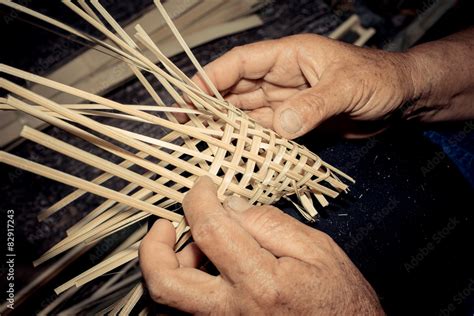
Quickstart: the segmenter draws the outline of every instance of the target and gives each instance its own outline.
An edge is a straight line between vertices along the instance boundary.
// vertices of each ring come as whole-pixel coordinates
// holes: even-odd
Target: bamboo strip
[[[122,316],[130,315],[132,310],[142,296],[144,292],[144,287],[142,283],[138,283],[132,290],[130,296],[126,301],[125,305],[123,307],[120,311],[118,315]]]
[[[27,298],[34,293],[34,291],[39,289],[52,279],[63,270],[68,267],[71,262],[72,262],[89,249],[94,245],[90,244],[92,245],[78,247],[70,251],[62,257],[55,262],[49,266],[23,288],[15,294],[15,302],[16,306],[20,306],[21,304],[25,303]],[[0,306],[0,312],[4,313],[7,309],[7,302],[6,302]]]
[[[142,118],[151,121],[158,120],[154,122],[159,125],[164,121],[173,124],[171,122],[154,117],[140,111],[134,111],[125,109],[120,105],[115,102],[93,95],[88,94],[82,91],[56,83],[50,81],[46,79],[14,69],[10,67],[2,65],[0,69],[4,68],[3,71],[22,78],[28,80],[54,87],[57,89],[66,90],[73,93],[77,93],[92,101],[98,102],[116,109],[121,110],[131,115],[136,115]],[[192,137],[195,137],[224,149],[229,152],[234,153],[235,147],[224,142],[200,133],[187,126],[184,130],[181,124],[181,131]],[[337,188],[344,190],[348,187],[337,180],[330,178],[314,169],[309,166],[304,166],[304,170],[308,172],[312,172],[322,180],[326,176],[327,181]],[[338,193],[313,181],[309,181],[305,184],[317,191],[334,198]],[[249,159],[255,160],[259,163],[264,163],[264,157],[250,155],[246,150],[242,156]],[[282,166],[268,161],[266,168],[270,168],[281,173]],[[290,171],[286,175],[294,179],[300,179],[300,175]],[[162,126],[176,131],[177,127],[167,124]],[[220,179],[215,177],[214,178],[212,172],[209,176],[215,180],[217,184],[220,184]],[[3,83],[4,79],[0,79],[0,87]],[[274,138],[274,133],[270,131],[270,136]],[[271,146],[275,146],[275,141],[273,141]],[[285,156],[285,159],[292,159],[289,157]],[[132,112],[137,112],[142,114],[132,113]],[[303,183],[298,183],[299,187]],[[61,110],[67,111],[65,108]],[[60,111],[55,111],[62,114]],[[115,137],[107,135],[110,137]]]
[[[79,5],[83,8],[83,10],[87,12],[90,16],[94,18],[95,20],[100,21],[100,19],[90,6],[87,4],[86,0],[78,0]]]
[[[212,82],[207,75],[187,45],[179,32],[159,0],[155,0],[154,3],[158,9],[173,33],[176,38],[184,50],[186,54],[193,64],[198,71],[200,77],[201,77],[208,87],[218,99],[223,101],[224,99],[220,93]]]
[[[86,308],[85,314],[90,315],[100,315],[100,312],[106,309],[110,306],[112,305],[118,300],[129,292],[132,285],[123,288],[118,290],[118,291],[110,293],[108,296],[104,297],[98,301],[95,302]]]
[[[171,155],[164,152],[160,151],[155,148],[138,141],[131,139],[116,131],[106,127],[99,123],[86,117],[80,115],[70,110],[62,108],[58,105],[51,101],[34,94],[27,90],[4,79],[0,79],[0,87],[4,87],[11,91],[15,91],[15,93],[23,97],[35,99],[38,103],[59,113],[87,127],[95,130],[109,137],[119,140],[123,143],[145,152],[161,160],[164,160],[183,169],[200,176],[208,174],[215,181],[219,183],[221,179],[214,175],[209,174],[205,171],[180,159],[176,159]],[[234,186],[236,190],[242,190],[238,186]]]
[[[77,287],[82,285],[97,277],[114,269],[121,265],[130,261],[138,257],[138,242],[130,248],[122,251],[107,259],[103,261],[97,265],[89,269],[55,289],[55,292],[58,294],[64,291],[73,286]]]
[[[143,105],[129,104],[123,104],[127,107],[136,109],[141,111],[150,112],[158,112],[181,113],[187,114],[206,115],[203,111],[198,110],[189,108],[185,108],[164,106]],[[73,110],[110,110],[110,107],[95,103],[96,104],[60,104],[65,108]],[[0,98],[0,110],[15,110],[15,108],[9,105],[6,98]],[[48,112],[48,110],[42,107],[29,104],[29,106],[35,107],[40,110]]]
[[[143,220],[150,216],[151,214],[144,212],[139,212],[134,215],[118,223],[113,226],[108,228],[101,232],[102,233],[98,236],[92,236],[88,238],[85,242],[87,244],[91,243],[95,243],[99,238],[103,238],[113,234],[125,228],[126,227],[130,226]]]
[[[128,300],[129,300],[132,295],[134,290],[140,283],[137,283],[130,291],[113,305],[110,309],[108,315],[117,315],[124,306]]]
[[[147,316],[149,314],[149,310],[147,306],[146,306],[139,312],[138,316]]]
[[[52,311],[54,311],[59,305],[64,303],[67,300],[76,294],[79,290],[79,288],[71,288],[66,291],[60,294],[54,301],[49,304],[38,313],[38,316],[42,316],[53,315]]]
[[[171,221],[181,221],[182,216],[161,208],[119,193],[107,188],[103,187],[82,179],[76,177],[53,169],[30,161],[2,151],[0,151],[0,162],[2,162],[21,169],[26,170],[51,179],[71,186],[76,187],[103,197],[114,200],[138,209],[170,220]]]
[[[105,235],[108,231],[112,231],[119,227],[126,227],[142,219],[147,217],[150,213],[138,212],[132,209],[121,212],[108,221],[102,223],[98,225],[91,222],[92,228],[85,233],[68,236],[52,247],[39,258],[32,263],[36,266],[52,258],[65,251],[85,242],[89,237],[99,238],[98,234]],[[95,220],[100,221],[100,218]]]
[[[166,196],[176,201],[181,202],[184,197],[184,194],[180,193],[165,186],[162,186],[158,183],[129,170],[121,167],[113,163],[57,139],[34,129],[25,126],[21,132],[21,136],[72,158],[109,173],[117,177],[139,185],[161,195]]]
[[[66,232],[69,237],[76,233],[80,233],[82,234],[88,231],[87,227],[89,222],[90,222],[108,210],[110,210],[116,203],[116,201],[110,200],[106,200],[101,204],[91,211],[89,213],[73,226],[69,228]],[[137,185],[130,183],[125,187],[121,190],[119,192],[127,195],[131,192],[137,188]],[[151,176],[154,174],[150,172],[143,176]],[[148,198],[151,192],[143,198]],[[122,205],[121,208],[125,208],[127,207]],[[121,212],[118,209],[117,212]]]
[[[86,41],[98,44],[113,53],[117,53],[121,57],[116,57],[126,62],[126,59],[131,59],[139,64],[142,64],[131,56],[126,55],[124,56],[120,55],[120,50],[118,50],[114,47],[109,44],[94,37],[83,33],[63,23],[42,14],[38,12],[8,0],[4,0],[0,3],[11,8],[29,15],[59,28],[76,36],[77,36]]]
[[[175,247],[175,251],[177,251],[181,249],[188,240],[190,240],[191,236],[191,230],[190,232],[189,230],[185,232],[176,244]]]
[[[102,16],[111,26],[119,35],[131,48],[135,49],[139,48],[133,40],[112,17],[99,2],[98,0],[91,0],[91,3]],[[96,19],[96,21],[100,22],[100,19]]]
[[[61,293],[57,298],[42,310],[40,311],[38,315],[50,315],[52,311],[66,300],[72,296],[77,292],[79,288],[70,288],[65,292]],[[115,254],[120,251],[124,250],[142,238],[145,234],[147,230],[147,226],[142,226],[133,233],[115,249],[113,251],[111,255]],[[93,295],[97,300],[97,296],[94,294],[99,292],[103,294],[104,290],[108,288],[114,284],[122,275],[136,263],[132,261],[128,267],[128,265],[121,269],[121,271],[110,279],[96,291]],[[62,264],[59,260],[56,264]]]
[[[121,268],[119,272],[115,274],[92,295],[93,298],[101,297],[104,292],[113,285],[124,276],[127,272],[133,268],[137,268],[138,258],[129,262]],[[128,248],[127,246],[124,250]]]
[[[10,97],[10,104],[25,112],[44,120],[49,123],[62,128],[75,135],[95,144],[101,148],[129,160],[137,163],[145,168],[149,168],[156,172],[162,173],[164,169],[166,173],[169,174],[171,178],[176,178],[167,170],[161,167],[160,166],[138,158],[126,152],[120,148],[110,143],[96,137],[95,136],[67,123],[61,121],[55,118],[45,116],[43,112],[39,112],[27,107],[20,101],[14,98]],[[161,186],[161,184],[155,182],[154,185]],[[193,184],[188,182],[187,185],[190,186]],[[168,188],[164,187],[166,191],[170,191]],[[178,182],[182,178],[178,178]],[[46,216],[42,213],[42,217]],[[50,215],[51,213],[46,214]]]
[[[125,211],[127,212],[131,210],[126,208],[128,207],[119,203],[113,207],[114,201],[108,200],[99,206],[86,216],[81,222],[79,227],[69,230],[68,234],[71,239],[80,235],[84,234],[88,232],[95,227],[97,222],[103,222],[108,220],[114,216]],[[146,202],[153,204],[164,197],[157,195],[152,195],[150,190],[145,189],[141,189],[133,194],[132,197],[140,199],[146,199]],[[164,208],[169,207],[175,203],[174,201],[166,200],[161,203],[157,206]],[[171,187],[172,189],[176,189],[178,185],[174,185],[176,186]],[[136,187],[136,185],[129,184],[132,186]],[[156,181],[161,181],[161,178]]]
[[[125,286],[129,285],[131,283],[140,279],[142,274],[139,272],[130,276],[119,282],[107,290],[103,292],[100,296],[94,297],[90,297],[84,300],[62,312],[62,314],[67,315],[76,315],[80,312],[96,302],[98,300],[111,294],[116,292]]]
[[[61,110],[68,111],[66,115],[71,119],[79,123],[83,122],[84,125],[112,138],[119,139],[124,143],[128,145],[131,145],[140,150],[147,152],[148,154],[153,153],[152,155],[158,159],[167,161],[185,170],[197,172],[200,175],[204,175],[205,171],[180,159],[177,159],[171,155],[127,136],[122,132],[80,115],[70,110],[63,109]],[[147,166],[146,168],[158,170],[160,174],[164,175],[168,174],[170,179],[183,184],[184,186],[191,187],[192,183],[187,179],[176,174],[172,174],[167,170],[158,166],[153,165],[146,161],[138,159],[133,156],[128,154],[122,150],[116,149],[112,151],[113,153],[120,156],[125,155],[126,159],[133,160],[137,163],[139,162]],[[81,133],[93,139],[97,142],[107,143],[107,146],[100,147],[106,150],[111,149],[108,147],[119,148],[88,133],[81,131]],[[60,109],[58,105],[53,103],[49,103],[48,100],[38,99],[39,102],[46,101],[44,104],[50,105],[51,108]],[[23,94],[20,92],[28,92],[28,90],[21,88],[18,92],[24,96],[28,96],[28,94]],[[19,86],[14,85],[16,89]]]
[[[40,104],[57,110],[57,112],[62,112],[67,113],[68,117],[78,122],[85,122],[84,125],[90,128],[94,128],[100,132],[112,138],[119,139],[126,144],[133,146],[140,150],[147,151],[148,153],[153,152],[155,157],[159,159],[168,161],[185,170],[192,171],[199,175],[210,175],[219,185],[222,179],[195,166],[178,159],[176,159],[167,153],[161,152],[141,142],[125,137],[118,132],[107,128],[103,128],[103,125],[69,110],[60,108],[57,104],[34,94],[29,92],[29,91],[1,78],[0,80],[0,84],[10,88],[24,97],[30,97],[34,99]],[[308,186],[317,187],[319,191],[333,197],[337,196],[337,192],[329,189],[316,183],[308,182]],[[248,193],[246,194],[244,189],[233,183],[228,186],[236,192],[245,196],[249,197]],[[265,168],[261,169],[261,170],[265,171],[270,163],[269,159],[266,164],[264,162]],[[187,180],[175,174],[177,180],[185,181]],[[281,167],[278,163],[273,165]],[[299,175],[294,175],[294,177],[299,177]],[[225,197],[221,196],[219,197],[222,199]],[[263,158],[259,157],[259,161]],[[287,175],[291,175],[290,171]],[[264,199],[262,202],[266,202]]]

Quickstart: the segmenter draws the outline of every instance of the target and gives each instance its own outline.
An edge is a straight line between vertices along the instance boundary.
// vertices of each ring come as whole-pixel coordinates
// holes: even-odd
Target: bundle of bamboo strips
[[[5,65],[0,65],[0,87],[8,92],[7,98],[0,98],[0,110],[17,110],[31,115],[122,159],[120,163],[114,163],[27,126],[21,132],[22,137],[102,171],[101,175],[92,180],[86,180],[4,152],[0,152],[0,162],[33,172],[76,188],[73,192],[39,214],[39,220],[43,220],[89,192],[106,199],[67,232],[67,237],[50,249],[33,263],[38,265],[58,255],[96,242],[118,231],[141,221],[153,214],[172,221],[177,229],[177,250],[189,239],[190,233],[183,216],[169,210],[171,206],[181,203],[185,195],[199,176],[208,175],[218,186],[218,196],[221,201],[231,194],[248,198],[252,204],[270,204],[282,198],[290,200],[306,219],[311,220],[317,215],[313,197],[323,206],[328,205],[327,196],[334,198],[348,186],[338,178],[353,181],[349,176],[324,161],[304,147],[260,126],[241,111],[225,100],[213,85],[181,36],[159,1],[154,1],[157,9],[214,96],[206,94],[164,55],[140,25],[136,26],[135,41],[96,0],[91,0],[91,7],[84,1],[78,6],[71,1],[63,0],[64,4],[108,38],[108,43],[72,28],[61,22],[9,1],[0,1],[5,5],[12,7],[94,44],[100,45],[112,55],[124,62],[136,76],[156,104],[152,105],[126,105]],[[113,254],[97,265],[58,287],[55,292],[70,295],[73,288],[81,286],[121,266],[129,276],[119,281],[115,278],[96,295],[85,301],[69,308],[68,312],[75,313],[93,304],[96,300],[120,289],[128,289],[113,304],[103,307],[103,312],[125,313],[131,310],[143,292],[141,285],[130,285],[138,280],[140,274],[130,272],[137,259],[139,242],[146,230],[141,229]],[[3,74],[19,78],[82,99],[82,104],[60,104],[7,80]],[[166,135],[158,139],[104,123],[101,117],[132,121],[160,126],[168,131]],[[164,88],[179,107],[166,106],[143,73],[152,75]],[[110,179],[124,179],[127,184],[120,191],[112,190],[103,184]],[[143,54],[143,48],[149,49],[161,63],[161,68]],[[188,122],[180,125],[173,113],[182,113],[188,117]],[[192,109],[183,99],[184,93],[192,103]],[[46,312],[60,304],[54,301]],[[141,167],[142,173],[133,171],[135,166]]]

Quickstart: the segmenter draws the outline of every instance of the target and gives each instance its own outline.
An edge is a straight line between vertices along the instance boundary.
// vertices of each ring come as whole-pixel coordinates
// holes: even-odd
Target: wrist
[[[467,119],[474,117],[474,111],[471,105],[474,97],[474,66],[469,62],[472,58],[472,50],[470,44],[474,39],[459,38],[455,36],[434,42],[419,45],[403,53],[412,87],[407,100],[407,104],[403,109],[404,117],[409,119],[414,118],[427,122]]]
[[[417,52],[409,50],[411,51],[399,53],[402,57],[404,77],[408,86],[405,91],[404,103],[401,108],[402,116],[409,119],[417,115],[422,107],[422,104],[427,104],[430,97],[430,89],[427,85],[427,69],[424,64],[425,61],[421,58]]]

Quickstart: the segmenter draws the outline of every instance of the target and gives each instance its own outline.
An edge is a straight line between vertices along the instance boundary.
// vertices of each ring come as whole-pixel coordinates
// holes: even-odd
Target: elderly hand
[[[361,48],[316,35],[305,34],[293,36],[236,47],[205,67],[206,72],[212,81],[231,103],[244,110],[263,126],[271,128],[284,137],[291,139],[301,136],[317,126],[323,121],[339,114],[344,114],[356,121],[373,121],[386,117],[412,97],[413,87],[408,59],[405,54],[384,52],[379,50]],[[209,93],[210,91],[198,75],[193,80]]]
[[[335,121],[337,130],[347,137],[369,136],[387,126],[385,120],[397,111],[397,115],[429,122],[470,119],[474,119],[474,65],[473,61],[474,27],[440,40],[423,44],[402,53],[397,53],[358,47],[316,35],[298,35],[236,47],[204,68],[211,80],[230,102],[248,112],[248,114],[265,127],[271,128],[284,137],[292,139],[305,134],[325,120],[337,116],[343,119]],[[210,91],[198,75],[193,80],[210,94]]]
[[[185,197],[183,207],[195,241],[176,254],[173,249],[176,240],[174,228],[168,220],[158,220],[143,240],[140,247],[140,264],[151,297],[157,302],[171,306],[190,313],[207,314],[272,314],[355,315],[376,315],[383,314],[375,292],[346,255],[330,237],[299,222],[272,206],[250,207],[244,199],[231,197],[222,205],[217,198],[216,187],[208,177],[202,177]],[[202,253],[219,269],[220,275],[214,276],[198,269]]]

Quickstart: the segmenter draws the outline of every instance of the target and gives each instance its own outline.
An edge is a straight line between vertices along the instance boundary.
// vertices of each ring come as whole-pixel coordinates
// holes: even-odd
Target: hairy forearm
[[[418,118],[423,121],[432,122],[455,120],[474,119],[474,27],[464,31],[434,42],[423,44],[415,47],[406,53],[407,59],[411,66],[411,77],[413,81],[413,88],[411,101],[405,112],[408,118]]]

